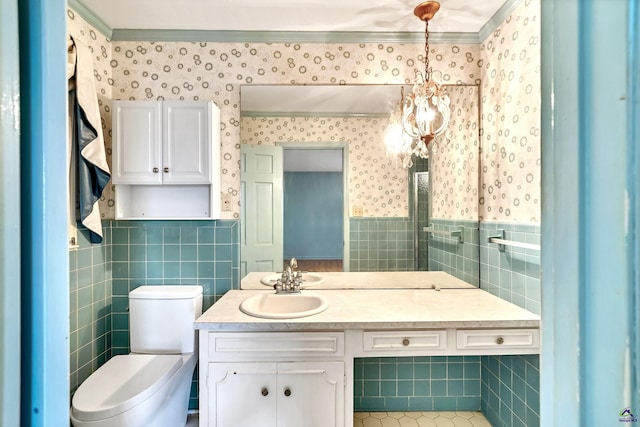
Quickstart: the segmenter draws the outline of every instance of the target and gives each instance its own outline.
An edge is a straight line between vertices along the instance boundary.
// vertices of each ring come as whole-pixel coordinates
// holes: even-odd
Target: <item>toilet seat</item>
[[[166,383],[182,364],[182,355],[174,355],[128,354],[113,357],[84,381],[73,396],[72,411],[72,416],[79,421],[96,421],[115,416],[134,407],[151,396],[156,391]]]

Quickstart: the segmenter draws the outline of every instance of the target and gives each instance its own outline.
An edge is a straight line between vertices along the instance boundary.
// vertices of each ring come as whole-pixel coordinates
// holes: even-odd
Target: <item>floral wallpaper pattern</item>
[[[482,168],[480,205],[481,209],[480,219],[491,220],[504,220],[524,222],[540,222],[540,102],[540,0],[524,0],[508,18],[481,44],[482,100]]]
[[[94,53],[94,64],[109,160],[111,152],[111,99],[212,99],[221,109],[222,191],[232,195],[234,210],[223,213],[224,218],[239,218],[240,86],[246,84],[412,84],[415,69],[422,68],[423,44],[369,43],[351,44],[142,42],[110,41],[90,26],[70,8],[68,12],[68,32],[82,38]],[[480,45],[431,44],[430,61],[433,68],[443,73],[444,84],[481,86],[480,187],[477,195],[472,190],[472,158],[444,160],[450,144],[436,146],[432,155],[432,169],[445,175],[434,175],[434,217],[472,218],[475,214],[462,206],[478,199],[480,220],[540,221],[540,127],[539,0],[523,0],[514,12]],[[395,180],[395,168],[376,154],[370,155],[379,162],[358,171],[362,176],[360,193],[355,199],[363,200],[365,215],[395,216],[406,210],[406,194],[400,189],[401,179]],[[105,218],[114,218],[113,186],[104,193],[101,210]],[[383,125],[378,119],[372,120],[366,143],[371,148],[374,136]],[[451,130],[473,131],[469,122],[460,120]],[[383,181],[392,176],[390,184],[365,186],[368,181]],[[460,149],[462,142],[457,140],[452,147]],[[469,170],[464,170],[466,160]]]

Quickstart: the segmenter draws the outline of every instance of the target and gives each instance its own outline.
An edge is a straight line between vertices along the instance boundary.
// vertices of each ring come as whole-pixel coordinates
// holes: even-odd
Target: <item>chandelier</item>
[[[405,96],[403,87],[401,91],[401,97],[390,117],[388,126],[385,132],[385,144],[388,155],[400,157],[404,168],[410,168],[413,164],[412,157],[428,158],[430,145],[436,137],[444,133],[449,123],[450,115],[449,105],[450,101],[445,89],[435,78],[434,74],[429,65],[429,39],[428,24],[440,7],[439,3],[435,1],[427,1],[418,5],[414,10],[414,14],[425,23],[425,49],[424,60],[425,66],[424,73],[416,69],[416,78],[412,91]]]

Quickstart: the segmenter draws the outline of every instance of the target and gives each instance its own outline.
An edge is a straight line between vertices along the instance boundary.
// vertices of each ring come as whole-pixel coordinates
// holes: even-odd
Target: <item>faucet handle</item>
[[[273,286],[274,290],[275,288],[276,293],[279,293],[283,291],[283,284],[281,280],[279,278]]]

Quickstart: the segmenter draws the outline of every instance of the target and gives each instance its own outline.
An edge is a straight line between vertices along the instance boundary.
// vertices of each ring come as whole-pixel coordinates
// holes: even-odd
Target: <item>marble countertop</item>
[[[406,289],[304,290],[303,293],[317,293],[325,296],[330,304],[326,310],[316,315],[292,319],[266,319],[249,316],[240,311],[239,306],[244,299],[257,293],[274,291],[270,290],[233,290],[228,292],[201,316],[195,322],[195,329],[225,331],[270,331],[343,330],[354,329],[359,330],[461,328],[539,328],[541,317],[480,289],[471,287],[471,289],[443,289],[439,291],[431,289]]]
[[[428,289],[435,287],[442,289],[476,289],[477,287],[442,271],[400,271],[397,272],[310,272],[323,278],[324,282],[308,287],[309,290],[328,289]],[[263,277],[275,274],[272,272],[250,272],[242,279],[240,288],[245,290],[249,289],[264,290],[270,288],[260,282]]]

